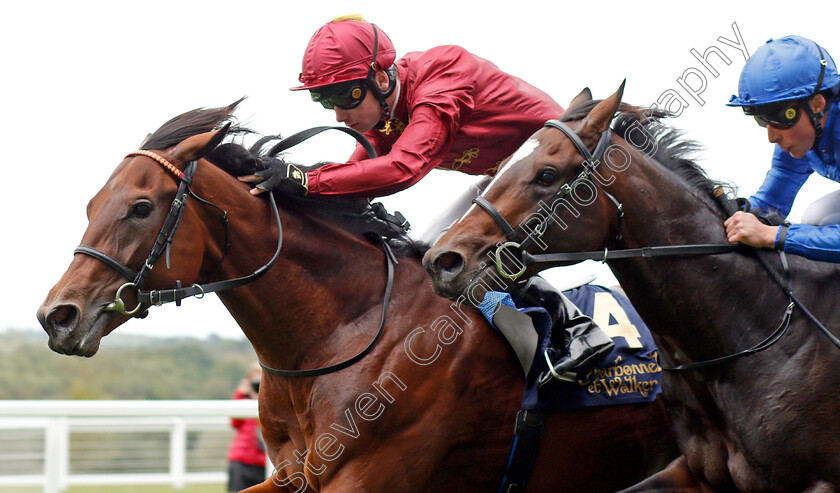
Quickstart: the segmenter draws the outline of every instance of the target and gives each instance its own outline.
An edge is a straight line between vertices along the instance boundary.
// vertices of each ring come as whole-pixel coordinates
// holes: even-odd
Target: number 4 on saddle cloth
[[[479,308],[492,325],[509,340],[526,374],[526,383],[522,404],[522,410],[540,410],[546,413],[566,412],[583,407],[648,402],[653,402],[661,391],[661,373],[656,346],[648,329],[625,296],[600,286],[586,284],[561,292],[556,291],[545,293],[546,280],[537,277],[542,284],[541,297],[554,297],[550,300],[542,299],[538,306],[531,300],[526,303],[519,295],[506,292],[487,292]],[[589,323],[589,319],[597,325],[615,342],[613,348],[600,362],[576,374],[564,373],[561,377],[571,376],[556,384],[542,385],[554,380],[549,366],[556,355],[564,355],[568,349],[568,326]],[[529,297],[526,289],[521,296]]]

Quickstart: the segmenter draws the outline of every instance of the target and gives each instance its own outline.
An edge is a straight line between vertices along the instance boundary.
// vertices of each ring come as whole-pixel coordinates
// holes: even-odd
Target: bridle
[[[708,244],[648,247],[633,249],[574,252],[535,255],[527,252],[526,248],[548,229],[550,218],[542,209],[527,217],[539,217],[536,226],[529,232],[524,232],[521,224],[515,230],[499,211],[482,195],[472,201],[487,212],[502,229],[508,241],[497,245],[494,257],[497,272],[502,277],[514,281],[524,274],[530,264],[552,262],[579,262],[585,260],[596,260],[604,262],[608,259],[686,255],[716,254],[733,251],[737,245],[725,244]],[[609,199],[616,209],[616,240],[622,240],[622,222],[624,215],[623,205],[601,185],[598,180],[593,179],[597,168],[602,163],[610,145],[612,131],[608,128],[602,133],[592,153],[572,128],[558,120],[549,120],[543,125],[561,131],[570,139],[583,158],[583,170],[574,178],[561,186],[559,190],[551,199],[552,204],[565,200],[570,196],[578,183],[588,181]],[[505,259],[519,268],[514,272],[510,272],[506,269]],[[524,235],[524,240],[516,241]]]
[[[178,189],[150,252],[139,270],[135,271],[122,262],[96,248],[81,244],[74,250],[74,254],[83,254],[96,258],[120,273],[129,281],[121,286],[117,291],[115,300],[104,309],[125,315],[134,316],[140,313],[142,307],[147,307],[139,316],[144,317],[150,305],[160,306],[165,303],[175,302],[178,306],[183,299],[192,296],[203,297],[205,294],[234,288],[253,281],[263,275],[277,259],[282,241],[282,233],[279,237],[277,250],[271,260],[264,266],[248,276],[201,285],[195,284],[188,287],[181,287],[180,281],[176,281],[176,288],[167,290],[141,290],[145,279],[162,255],[166,252],[166,266],[170,266],[169,253],[172,242],[184,213],[188,197],[192,197],[202,203],[218,209],[225,236],[222,256],[219,262],[220,267],[230,246],[227,212],[194,193],[191,188],[197,167],[197,160],[190,161],[182,172],[162,156],[146,149],[130,152],[126,157],[139,156],[149,157],[159,164],[178,181]],[[121,297],[125,289],[134,289],[137,294],[137,305],[129,311]],[[275,202],[270,201],[279,229],[280,221]]]
[[[488,213],[506,234],[507,242],[498,244],[495,254],[496,270],[501,277],[514,281],[524,273],[529,265],[550,262],[577,262],[585,260],[598,260],[603,261],[626,258],[648,258],[664,256],[711,255],[732,252],[740,247],[736,244],[703,244],[647,247],[609,251],[569,252],[533,255],[524,250],[534,241],[535,236],[547,231],[549,217],[539,210],[540,220],[522,242],[514,241],[524,234],[521,226],[514,229],[498,210],[481,195],[473,201]],[[840,342],[802,303],[793,292],[788,278],[784,278],[772,267],[764,256],[756,255],[761,264],[786,294],[790,302],[786,307],[780,324],[768,337],[746,350],[705,361],[682,364],[672,368],[662,368],[668,371],[689,371],[714,366],[768,349],[781,339],[788,330],[794,306],[799,307],[808,318],[840,349]],[[562,186],[552,200],[563,200],[571,194],[575,183],[581,180],[590,180],[608,149],[611,132],[609,128],[602,133],[592,154],[572,128],[557,120],[549,120],[544,126],[559,129],[571,140],[580,154],[584,157],[583,170],[573,179]],[[739,209],[726,197],[722,188],[718,187],[713,191],[713,197],[730,216]],[[602,191],[617,208],[618,230],[616,239],[621,239],[621,221],[624,215],[622,204],[600,186],[597,180],[593,180],[596,187]],[[512,273],[505,271],[504,257],[519,264],[519,270]],[[783,252],[779,252],[784,270],[788,273],[787,262]],[[509,254],[507,250],[513,250],[515,254]]]
[[[104,309],[130,316],[145,317],[149,306],[175,302],[178,307],[184,298],[195,296],[201,298],[206,294],[235,288],[257,280],[269,270],[279,257],[283,240],[282,223],[273,193],[267,193],[269,203],[278,231],[277,247],[271,259],[264,265],[247,276],[204,284],[194,284],[188,287],[181,287],[181,282],[177,280],[175,289],[142,291],[142,286],[145,279],[165,251],[167,268],[169,267],[169,249],[184,213],[188,196],[220,210],[225,234],[225,241],[220,266],[230,246],[227,212],[195,194],[191,189],[197,166],[197,160],[188,162],[183,172],[159,154],[144,149],[129,153],[126,157],[143,156],[151,158],[178,180],[178,189],[150,253],[139,270],[135,271],[119,260],[91,246],[80,245],[74,250],[74,254],[84,254],[100,260],[129,280],[118,289],[114,301]],[[352,357],[339,363],[320,368],[301,370],[284,370],[272,368],[258,361],[262,368],[272,374],[289,377],[315,376],[334,372],[354,364],[371,351],[383,333],[394,280],[394,266],[396,259],[387,242],[380,238],[380,244],[385,252],[387,268],[387,278],[381,314],[381,322],[374,338],[364,349]],[[371,157],[377,157],[374,148],[362,134],[352,129],[341,127],[315,127],[290,136],[273,147],[268,154],[272,156],[326,130],[333,129],[342,131],[354,137],[368,152]],[[132,310],[127,310],[121,295],[125,289],[134,289],[137,293],[137,304]]]
[[[548,228],[549,217],[541,212],[537,212],[539,219],[532,235],[527,233],[523,241],[515,241],[523,235],[521,226],[514,229],[499,211],[483,196],[478,196],[472,201],[486,211],[502,229],[508,241],[498,245],[495,253],[496,265],[499,275],[510,280],[515,280],[525,272],[527,265],[517,259],[522,259],[526,249],[534,240],[535,236],[541,236]],[[569,182],[562,185],[552,201],[565,199],[573,193],[573,184],[581,181],[589,180],[606,152],[610,140],[611,132],[608,128],[600,136],[593,155],[577,135],[564,123],[557,120],[549,120],[543,126],[558,129],[568,135],[579,152],[584,158],[582,171]],[[519,271],[511,273],[506,271],[504,263],[504,256],[511,258],[519,265]],[[623,212],[622,205],[607,193],[616,206],[619,227],[618,238],[621,234],[620,229]],[[507,253],[507,249],[514,250],[513,255]]]

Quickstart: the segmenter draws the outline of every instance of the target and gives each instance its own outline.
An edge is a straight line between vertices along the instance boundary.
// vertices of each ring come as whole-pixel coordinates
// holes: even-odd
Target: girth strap
[[[504,475],[497,493],[519,493],[524,492],[535,462],[541,439],[541,435],[544,425],[544,413],[540,410],[530,410],[522,409],[517,413],[514,433],[514,437]]]

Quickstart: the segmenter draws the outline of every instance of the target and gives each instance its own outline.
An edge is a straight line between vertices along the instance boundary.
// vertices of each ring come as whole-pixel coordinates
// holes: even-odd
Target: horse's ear
[[[172,159],[179,162],[186,162],[199,159],[207,154],[217,147],[225,136],[231,125],[229,121],[224,127],[197,135],[186,139],[178,144],[168,152]]]
[[[614,116],[618,109],[621,102],[626,81],[626,78],[615,93],[595,106],[586,117],[583,122],[583,130],[582,134],[589,135],[594,135],[602,133],[608,129]]]
[[[143,149],[143,147],[149,140],[149,138],[153,135],[150,133],[149,132],[137,148],[138,149]]]
[[[568,106],[569,110],[579,105],[592,100],[592,95],[590,89],[586,87],[576,96],[575,96]]]

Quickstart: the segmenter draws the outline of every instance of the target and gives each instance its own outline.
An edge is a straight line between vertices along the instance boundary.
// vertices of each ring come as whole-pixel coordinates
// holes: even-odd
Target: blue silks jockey
[[[760,126],[767,128],[769,141],[775,145],[771,168],[760,188],[749,200],[753,208],[777,213],[784,217],[788,215],[796,195],[809,176],[814,172],[840,183],[840,128],[838,124],[840,80],[835,63],[827,51],[815,42],[800,36],[787,36],[769,41],[757,50],[743,68],[739,83],[739,94],[731,98],[729,105],[741,107],[746,114],[754,117]],[[738,212],[724,222],[729,240],[757,247],[773,248],[815,260],[840,262],[840,191],[828,195],[811,204],[803,216],[803,224],[772,226],[761,223],[754,215]]]

